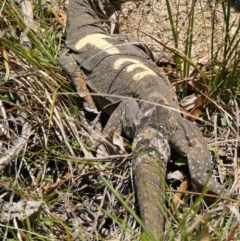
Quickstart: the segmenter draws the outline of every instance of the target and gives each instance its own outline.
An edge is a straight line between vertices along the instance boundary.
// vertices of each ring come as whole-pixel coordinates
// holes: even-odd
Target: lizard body
[[[202,186],[207,186],[210,191],[219,194],[224,187],[208,176],[212,168],[211,161],[211,155],[208,149],[207,144],[197,127],[192,123],[182,118],[179,112],[168,109],[163,106],[179,109],[177,98],[170,83],[161,73],[153,61],[150,54],[137,44],[133,44],[121,35],[111,36],[105,31],[92,7],[90,0],[71,0],[68,7],[67,37],[65,43],[66,47],[60,55],[60,62],[64,70],[71,76],[75,77],[77,72],[81,71],[91,92],[103,95],[93,97],[100,109],[110,116],[109,120],[103,132],[108,135],[115,132],[119,134],[124,133],[133,140],[133,150],[135,154],[135,180],[141,217],[147,228],[153,232],[154,237],[158,240],[162,239],[165,210],[164,182],[165,178],[166,165],[170,157],[170,147],[174,148],[182,155],[187,157],[192,180]],[[137,99],[123,100],[113,95],[132,97]],[[154,105],[148,102],[153,102],[160,105]],[[113,8],[108,13],[112,14]]]

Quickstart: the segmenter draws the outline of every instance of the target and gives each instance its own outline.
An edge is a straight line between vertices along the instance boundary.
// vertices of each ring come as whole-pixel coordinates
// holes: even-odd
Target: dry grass
[[[57,58],[63,42],[63,27],[64,15],[61,11],[60,20],[57,9],[62,7],[62,2],[47,2],[42,5],[35,1],[34,6],[34,28],[26,28],[20,7],[12,1],[3,1],[0,5],[1,10],[0,15],[1,34],[0,43],[0,145],[2,156],[0,160],[7,155],[22,137],[21,149],[16,151],[10,158],[11,163],[1,172],[0,191],[2,202],[11,205],[21,201],[40,200],[44,203],[31,216],[19,221],[14,215],[10,215],[11,207],[7,212],[10,218],[1,218],[0,227],[0,237],[4,240],[138,240],[147,240],[140,236],[140,221],[134,212],[138,212],[134,189],[131,158],[129,154],[120,155],[103,158],[96,157],[96,146],[95,135],[102,132],[100,123],[87,125],[79,111],[82,107],[82,102],[59,66]],[[200,16],[195,19],[192,53],[189,57],[193,64],[185,76],[180,74],[176,66],[174,53],[161,46],[150,38],[134,30],[130,32],[147,42],[156,55],[161,54],[158,63],[169,78],[174,81],[180,97],[182,97],[184,88],[177,84],[190,78],[189,85],[185,89],[186,95],[192,94],[200,96],[196,89],[200,90],[204,89],[206,97],[215,96],[207,107],[203,107],[205,100],[198,105],[191,100],[193,107],[188,111],[196,117],[202,114],[203,120],[197,121],[215,154],[215,166],[219,168],[214,174],[221,182],[226,183],[228,188],[232,188],[235,193],[239,192],[239,170],[238,166],[239,154],[239,100],[237,95],[239,72],[239,65],[231,60],[224,65],[226,84],[235,76],[235,83],[221,89],[221,95],[214,94],[220,86],[218,82],[213,85],[211,81],[220,75],[221,59],[224,54],[224,49],[218,51],[216,47],[224,42],[224,24],[222,10],[216,11],[216,19],[212,19],[213,10],[207,1],[197,1],[197,10]],[[181,176],[188,175],[186,160],[182,160],[177,154],[173,153],[172,160],[169,164],[168,173],[173,172],[173,178],[168,177],[169,190],[167,192],[168,220],[166,220],[166,240],[240,240],[239,226],[240,220],[237,201],[220,199],[215,203],[211,200],[203,199],[203,195],[188,193],[190,186],[189,180],[176,180],[178,176],[175,171],[181,170]],[[130,11],[132,5],[128,7],[127,16],[132,26],[149,30],[148,34],[172,48],[176,48],[172,31],[168,23],[168,12],[165,3],[159,1],[143,5],[139,4],[138,8]],[[184,53],[186,30],[184,23],[189,12],[184,9],[190,6],[183,1],[179,5],[172,3],[174,19],[178,19],[178,53]],[[214,30],[214,47],[209,41],[212,35],[212,21],[216,21],[219,28]],[[25,31],[28,35],[30,45],[20,41],[20,34]],[[26,125],[32,129],[30,135],[23,136]],[[231,14],[231,25],[236,23],[237,14]],[[179,186],[178,195],[171,191]],[[231,55],[232,59],[239,52],[236,46],[236,53]],[[212,56],[216,56],[213,69]],[[196,71],[196,66],[201,66],[200,71]],[[208,81],[208,86],[201,87]]]

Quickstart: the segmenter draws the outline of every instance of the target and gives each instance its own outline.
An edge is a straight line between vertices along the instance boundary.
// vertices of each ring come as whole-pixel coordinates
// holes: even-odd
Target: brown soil
[[[147,0],[140,3],[128,3],[123,7],[121,17],[122,22],[119,28],[120,32],[126,33],[137,37],[148,45],[151,49],[159,58],[163,57],[169,60],[173,60],[173,54],[171,53],[154,40],[144,34],[145,33],[155,38],[162,43],[170,47],[175,48],[175,46],[168,12],[166,2],[165,0]],[[218,3],[218,4],[213,1],[201,0],[196,2],[194,9],[193,40],[192,53],[191,58],[194,63],[207,63],[211,58],[211,44],[214,43],[214,52],[216,52],[220,46],[224,45],[224,31],[225,25],[222,4]],[[187,38],[189,37],[188,31],[189,21],[191,15],[192,1],[184,0],[178,1],[170,0],[172,13],[174,24],[178,34],[178,50],[184,53]],[[231,18],[229,24],[233,26],[229,34],[233,35],[236,31],[239,20],[239,14],[233,9],[231,9]],[[214,31],[213,29],[212,22],[214,22]]]

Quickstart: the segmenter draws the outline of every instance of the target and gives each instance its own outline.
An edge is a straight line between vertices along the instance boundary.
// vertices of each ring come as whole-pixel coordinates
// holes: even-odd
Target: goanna
[[[74,79],[78,72],[81,72],[91,92],[100,94],[94,98],[100,109],[111,117],[110,118],[103,132],[109,136],[113,133],[125,133],[133,142],[133,146],[135,170],[135,182],[141,218],[147,227],[153,234],[156,240],[161,240],[163,236],[164,217],[166,217],[165,207],[164,184],[166,165],[170,157],[170,146],[187,158],[192,181],[205,187],[217,194],[221,193],[223,187],[208,176],[211,171],[211,155],[205,141],[197,127],[192,123],[184,119],[178,111],[173,111],[179,109],[177,98],[170,84],[152,60],[151,55],[136,43],[128,41],[128,37],[121,35],[110,36],[105,30],[100,22],[97,14],[93,9],[92,0],[70,0],[68,8],[68,19],[66,31],[65,47],[60,56],[60,63],[64,70]],[[106,11],[108,16],[113,12],[114,6]],[[132,97],[130,100],[114,96]]]

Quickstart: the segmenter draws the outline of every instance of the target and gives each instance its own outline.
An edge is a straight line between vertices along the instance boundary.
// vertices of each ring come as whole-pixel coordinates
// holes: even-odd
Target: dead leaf
[[[11,203],[5,202],[2,200],[0,200],[1,219],[4,220],[11,220],[14,218],[18,218],[18,220],[22,221],[35,215],[36,214],[43,203],[42,201],[22,201],[15,203]]]
[[[195,106],[195,101],[197,98],[195,94],[191,94],[193,95],[186,96],[186,97],[182,99],[180,103],[182,107],[188,111],[194,108]]]
[[[209,241],[210,240],[209,233],[209,229],[207,225],[204,225],[204,229],[202,239],[201,237],[200,241]]]
[[[60,25],[59,27],[58,25],[58,28],[65,27],[67,22],[67,15],[64,11],[57,7],[53,7],[52,9],[51,7],[51,11],[54,15],[56,19]]]
[[[205,103],[207,99],[206,96],[202,95],[200,95],[197,97],[196,98],[195,93],[184,98],[181,102],[181,106],[193,116],[186,116],[186,118],[193,122],[197,118],[201,115],[202,114],[202,110]],[[207,93],[208,92],[204,93],[206,95]],[[196,118],[194,118],[195,116]]]
[[[189,184],[189,180],[188,179],[184,180],[181,184],[178,189],[178,191],[182,191],[178,193],[175,193],[173,198],[171,208],[173,212],[180,204],[181,200],[181,199],[184,193],[187,189]]]
[[[189,113],[193,116],[192,118],[190,115],[189,120],[193,122],[194,121],[196,121],[194,120],[199,117],[200,117],[201,113],[202,115],[202,110],[198,108],[194,109]],[[193,118],[195,117],[197,117],[195,118]]]
[[[114,132],[113,139],[113,144],[119,147],[121,151],[124,151],[122,152],[126,153],[124,146],[123,139],[121,136],[115,133]]]
[[[178,171],[173,171],[175,172],[169,173],[168,172],[167,176],[168,181],[170,179],[183,180],[184,178],[184,174],[183,176],[182,172]]]
[[[97,149],[96,157],[107,157],[108,155],[108,153],[106,147],[105,148],[104,144],[100,144]]]

